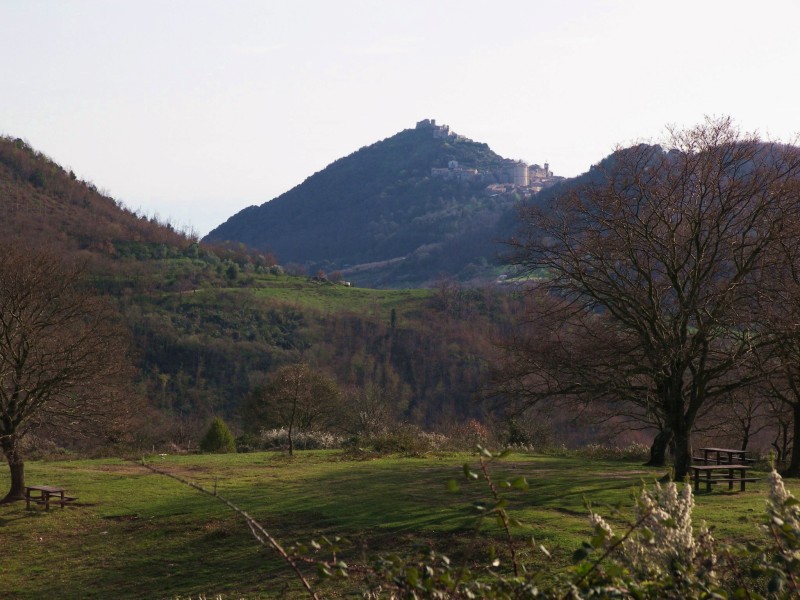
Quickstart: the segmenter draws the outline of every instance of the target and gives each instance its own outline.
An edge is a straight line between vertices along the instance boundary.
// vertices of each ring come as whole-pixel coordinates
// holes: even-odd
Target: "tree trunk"
[[[651,446],[649,462],[645,463],[646,466],[663,467],[667,464],[666,459],[667,451],[671,446],[673,439],[673,431],[668,427],[664,427],[656,436]]]
[[[17,449],[16,437],[13,436],[9,438],[3,438],[1,445],[10,469],[11,486],[9,491],[5,497],[0,501],[0,504],[8,503],[25,499],[25,494],[24,463]]]
[[[748,416],[745,420],[743,424],[742,431],[742,435],[741,450],[746,451],[749,443],[750,435],[750,431],[752,427],[753,423],[752,417]]]
[[[293,456],[293,428],[292,424],[290,424],[287,431],[288,431],[288,435],[289,453],[290,456]]]
[[[678,431],[675,433],[674,440],[675,447],[673,459],[673,480],[677,482],[683,482],[690,474],[690,469],[692,462],[692,452],[689,433],[687,427],[687,431]]]
[[[788,467],[780,474],[785,477],[800,477],[800,403],[792,403],[793,415],[793,430],[792,447],[790,461]]]

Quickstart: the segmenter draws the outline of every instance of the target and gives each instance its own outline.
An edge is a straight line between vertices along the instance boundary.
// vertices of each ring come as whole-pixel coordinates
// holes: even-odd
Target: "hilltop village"
[[[481,171],[473,167],[462,166],[457,161],[451,160],[446,167],[431,167],[431,176],[450,180],[479,182],[487,184],[487,193],[500,193],[515,192],[524,195],[531,195],[565,178],[553,174],[547,162],[543,167],[537,164],[530,165],[520,160],[510,160],[495,169]],[[448,125],[437,125],[435,119],[424,119],[416,124],[416,129],[429,129],[435,139],[451,138],[455,141],[466,138],[451,132]]]

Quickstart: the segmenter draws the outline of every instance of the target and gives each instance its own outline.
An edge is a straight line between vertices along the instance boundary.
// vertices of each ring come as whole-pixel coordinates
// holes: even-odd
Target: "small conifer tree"
[[[236,447],[234,438],[226,423],[219,417],[215,417],[205,435],[200,443],[200,449],[204,452],[221,453],[236,452]]]

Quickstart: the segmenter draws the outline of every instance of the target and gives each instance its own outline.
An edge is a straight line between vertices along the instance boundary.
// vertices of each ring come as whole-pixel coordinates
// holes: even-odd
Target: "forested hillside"
[[[453,160],[463,166],[482,170],[496,168],[507,162],[484,144],[456,136],[436,138],[428,127],[405,130],[336,161],[291,190],[267,203],[245,209],[211,232],[206,239],[210,241],[237,241],[262,250],[274,252],[285,263],[299,263],[311,272],[343,270],[349,280],[375,287],[406,287],[432,283],[441,272],[465,279],[496,274],[498,242],[508,236],[508,230],[497,228],[500,221],[507,223],[518,199],[514,194],[487,194],[485,183],[444,179],[430,176],[432,167],[445,167]]]
[[[395,419],[427,426],[446,423],[449,427],[482,411],[475,397],[482,387],[494,331],[507,325],[511,295],[463,289],[449,282],[429,291],[385,291],[360,289],[324,280],[285,275],[273,256],[240,248],[201,244],[155,219],[138,216],[86,182],[82,182],[20,140],[2,139],[0,143],[0,210],[3,235],[31,248],[47,245],[69,260],[84,261],[91,285],[113,301],[132,339],[138,393],[146,398],[149,409],[140,415],[135,437],[141,444],[190,443],[212,414],[220,414],[236,426],[244,399],[278,367],[302,361],[334,378],[348,399],[368,388],[391,405]]]
[[[0,233],[5,237],[19,237],[33,244],[54,243],[69,251],[88,250],[101,255],[114,256],[117,243],[129,244],[133,243],[164,244],[178,247],[188,245],[191,241],[168,224],[161,224],[133,213],[96,188],[92,183],[78,180],[73,172],[68,172],[19,138],[0,137]]]

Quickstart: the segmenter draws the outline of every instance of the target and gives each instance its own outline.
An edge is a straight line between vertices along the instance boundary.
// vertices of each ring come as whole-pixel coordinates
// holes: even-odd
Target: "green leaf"
[[[461,491],[456,480],[454,479],[450,479],[447,483],[447,491],[453,493]]]
[[[529,487],[529,483],[527,481],[525,477],[519,477],[514,479],[512,483],[512,487],[524,491],[528,491]]]
[[[465,463],[463,466],[463,471],[466,478],[475,480],[478,479],[478,474],[472,471],[469,465],[470,464]]]

